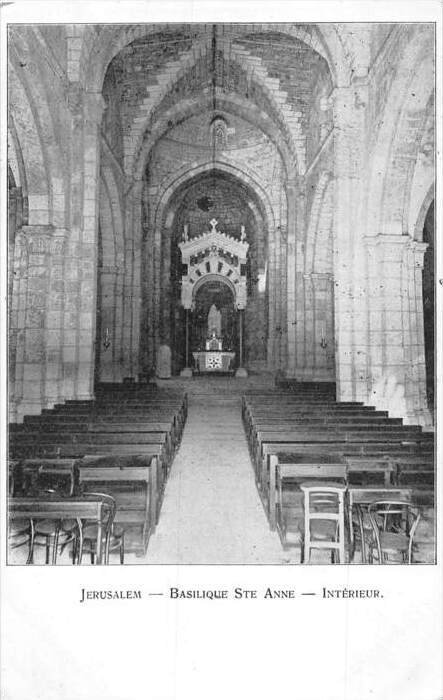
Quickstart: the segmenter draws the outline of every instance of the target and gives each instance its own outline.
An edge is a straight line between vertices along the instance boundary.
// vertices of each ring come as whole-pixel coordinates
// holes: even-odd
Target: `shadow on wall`
[[[392,417],[405,417],[407,414],[407,408],[405,396],[405,390],[404,385],[399,383],[396,377],[391,375],[383,375],[374,385],[372,391],[373,397],[378,410],[387,410]]]

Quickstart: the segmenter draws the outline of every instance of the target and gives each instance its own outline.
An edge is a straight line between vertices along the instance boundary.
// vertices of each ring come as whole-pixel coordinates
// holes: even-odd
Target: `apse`
[[[163,223],[161,285],[161,302],[162,308],[160,333],[162,342],[171,347],[173,373],[177,374],[184,368],[186,337],[186,316],[180,299],[183,262],[180,244],[185,237],[192,241],[207,232],[213,227],[231,239],[239,241],[243,234],[248,244],[248,252],[243,271],[246,279],[247,302],[244,311],[244,327],[243,342],[245,363],[266,362],[266,289],[259,286],[260,274],[265,269],[267,260],[267,224],[256,194],[239,180],[225,173],[220,169],[214,168],[186,182],[175,192],[168,205]],[[206,327],[202,317],[203,310],[207,314],[213,303],[219,309],[223,309],[224,344],[239,352],[239,322],[235,318],[232,293],[225,283],[214,280],[199,289],[190,321],[190,351],[197,349],[203,342]]]

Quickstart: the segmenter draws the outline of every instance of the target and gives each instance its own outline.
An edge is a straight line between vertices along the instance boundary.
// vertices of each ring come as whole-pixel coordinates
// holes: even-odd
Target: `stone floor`
[[[277,534],[270,531],[262,505],[255,486],[254,477],[241,419],[241,393],[253,382],[226,377],[192,379],[187,387],[189,399],[189,412],[181,447],[175,459],[167,485],[159,524],[150,541],[147,555],[144,560],[128,557],[128,563],[169,564],[285,564],[297,561],[295,554],[283,551]]]

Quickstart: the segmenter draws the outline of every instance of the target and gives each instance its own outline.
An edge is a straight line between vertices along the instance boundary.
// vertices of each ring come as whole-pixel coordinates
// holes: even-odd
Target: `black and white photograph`
[[[22,18],[2,7],[3,68],[2,195],[5,206],[2,269],[4,479],[6,514],[2,540],[4,573],[18,581],[75,584],[76,607],[138,604],[137,599],[188,605],[223,605],[222,599],[264,599],[268,606],[322,597],[324,605],[383,606],[383,582],[407,579],[412,571],[439,581],[437,430],[438,371],[437,334],[440,247],[437,241],[440,115],[438,3],[415,22],[392,12],[389,21],[357,13],[336,21],[315,11],[299,19],[296,1],[279,14],[229,11],[212,20],[194,14],[185,1],[160,20],[143,2],[145,20],[107,16],[106,2],[87,3],[93,16],[72,21],[47,1],[48,17]],[[434,678],[428,688],[382,690],[344,691],[339,683],[326,692],[302,691],[299,700],[436,699]],[[75,693],[63,685],[59,700],[200,699],[192,690],[99,695],[82,685]],[[29,696],[26,683],[5,693],[5,700],[55,699],[55,688]],[[248,577],[247,587],[216,583],[218,572]],[[170,584],[144,589],[162,569]],[[300,590],[293,581],[305,576],[310,585]],[[369,583],[352,588],[353,575]]]
[[[434,345],[435,27],[431,24],[193,24],[12,25],[8,27],[9,421],[9,562],[33,564],[156,564],[433,563],[435,559],[434,494]]]

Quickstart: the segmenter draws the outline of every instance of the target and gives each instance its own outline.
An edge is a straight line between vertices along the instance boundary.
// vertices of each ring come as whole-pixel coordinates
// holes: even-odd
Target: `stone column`
[[[361,210],[363,149],[365,145],[364,115],[365,99],[365,85],[336,88],[333,93],[334,109],[334,217],[333,221],[334,273],[335,358],[336,370],[337,398],[342,401],[365,400],[367,395],[366,335],[367,331],[366,304],[366,291],[361,285],[364,278],[365,260],[363,245],[364,233],[364,222]]]
[[[244,361],[244,308],[239,308],[238,311],[239,345],[239,365],[234,376],[244,378],[248,376],[247,370],[243,367]]]
[[[407,406],[407,413],[404,421],[411,424],[419,424],[423,426],[432,426],[433,418],[427,404],[426,377],[426,366],[424,340],[424,322],[422,277],[423,273],[424,255],[429,244],[411,240],[407,250],[407,264],[409,283],[410,344],[410,351],[408,357],[410,372],[405,389]]]
[[[268,247],[268,268],[267,281],[268,303],[268,327],[267,350],[267,366],[270,371],[274,370],[276,366],[276,330],[277,326],[276,315],[276,285],[277,281],[276,258],[276,249],[279,244],[280,233],[279,226],[274,234],[274,241],[270,240]]]
[[[370,316],[370,390],[368,400],[378,408],[388,410],[392,416],[403,417],[407,424],[431,425],[432,421],[427,407],[424,347],[422,294],[421,279],[425,244],[415,242],[407,235],[380,234],[366,239],[371,263],[369,318]]]
[[[14,263],[14,285],[11,312],[11,382],[11,421],[21,421],[26,414],[39,413],[42,408],[49,408],[63,398],[62,371],[65,358],[63,343],[64,261],[66,231],[47,225],[39,226],[23,226],[16,236]]]
[[[98,247],[97,242],[99,195],[99,169],[100,147],[99,129],[105,104],[101,93],[86,93],[76,84],[71,84],[68,93],[68,102],[72,114],[71,133],[71,155],[70,230],[66,249],[70,264],[66,266],[64,329],[65,360],[63,371],[63,396],[67,398],[90,399],[94,394],[96,304]]]
[[[299,205],[295,184],[287,184],[286,191],[288,212],[287,217],[287,236],[286,259],[285,263],[287,286],[286,292],[287,354],[286,377],[295,377],[297,358],[297,353],[299,349],[297,346],[297,325],[293,322],[297,319],[296,296],[296,289],[297,281],[296,268],[297,220],[297,209]]]
[[[124,292],[123,287],[123,271],[118,265],[103,265],[99,271],[99,283],[101,288],[100,323],[100,332],[96,341],[99,345],[99,382],[117,382],[122,381],[123,375],[122,357],[123,353],[122,342],[122,315],[120,305]]]
[[[51,408],[56,403],[64,400],[63,385],[63,368],[66,362],[71,362],[71,357],[75,354],[65,347],[64,329],[65,273],[67,263],[66,256],[66,243],[68,232],[64,229],[55,229],[48,243],[50,255],[49,285],[45,326],[46,363],[44,381],[44,407]]]
[[[305,325],[305,336],[306,346],[304,367],[297,370],[298,376],[306,381],[334,381],[335,376],[334,357],[334,331],[332,287],[333,282],[331,273],[312,273],[304,275],[306,294]]]
[[[309,323],[309,315],[313,311],[305,305],[305,282],[304,275],[305,267],[304,244],[303,242],[306,229],[306,203],[305,182],[302,183],[303,191],[299,192],[297,198],[296,221],[295,278],[295,287],[293,292],[294,296],[292,307],[296,311],[288,317],[288,330],[291,326],[291,331],[296,340],[296,351],[294,376],[301,380],[305,377],[307,364],[310,360],[309,351],[309,346],[306,335],[307,331],[306,324]]]
[[[27,295],[28,269],[28,253],[25,236],[20,229],[16,234],[13,258],[11,262],[12,292],[10,309],[9,330],[9,418],[11,422],[20,421],[24,414],[20,414],[20,404],[23,399],[24,360],[25,356],[25,342],[26,338],[25,327]]]
[[[94,393],[95,343],[97,264],[97,241],[99,194],[100,134],[100,126],[105,105],[104,99],[100,93],[85,93],[83,103],[84,137],[83,217],[83,224],[80,234],[80,255],[79,284],[80,300],[78,361],[75,388],[76,398],[83,399],[92,398]]]

